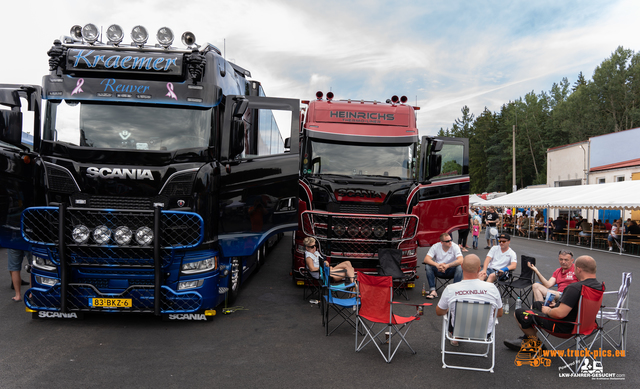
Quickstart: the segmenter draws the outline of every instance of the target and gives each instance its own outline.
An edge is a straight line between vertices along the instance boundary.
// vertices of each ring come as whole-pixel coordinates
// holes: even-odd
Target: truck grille
[[[146,245],[139,245],[135,238],[136,231],[143,228],[148,228],[153,232],[154,218],[154,211],[116,211],[68,208],[65,214],[64,226],[65,224],[64,243],[68,249],[68,261],[73,264],[136,266],[153,266],[153,243]],[[165,267],[170,261],[170,253],[166,250],[195,247],[202,242],[204,235],[204,224],[202,218],[195,213],[174,211],[160,211],[160,244],[162,251],[163,263]],[[26,209],[23,213],[22,234],[28,242],[35,245],[51,246],[54,261],[58,260],[55,247],[58,243],[59,208],[51,207],[36,207]],[[119,245],[115,239],[114,233],[118,227],[127,226],[134,236],[128,244]],[[99,245],[95,240],[93,233],[100,226],[106,227],[110,233],[109,241]],[[83,225],[90,231],[88,240],[84,242],[76,242],[73,238],[74,228]]]
[[[307,211],[302,214],[302,229],[305,234],[313,237],[320,242],[322,253],[328,256],[344,258],[354,261],[370,258],[369,262],[377,262],[377,253],[380,248],[399,247],[402,242],[414,238],[417,231],[418,217],[414,215],[395,215],[383,216],[379,215],[339,214],[311,211]]]

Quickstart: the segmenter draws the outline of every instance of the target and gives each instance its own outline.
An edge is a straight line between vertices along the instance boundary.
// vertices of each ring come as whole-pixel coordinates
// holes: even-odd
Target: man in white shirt
[[[501,317],[503,313],[501,297],[497,288],[494,284],[482,281],[479,277],[481,268],[479,256],[473,254],[468,254],[462,261],[463,280],[456,284],[451,284],[446,287],[439,302],[436,307],[436,315],[442,316],[448,313],[448,309],[452,302],[458,300],[489,302],[497,311],[497,317]],[[451,313],[451,318],[450,323],[454,323],[455,317],[454,309]],[[492,323],[489,323],[487,332],[490,332]],[[455,340],[450,343],[455,346],[459,345]],[[451,324],[449,330],[451,333],[453,329]]]
[[[461,281],[463,277],[463,272],[461,266],[463,259],[459,246],[452,242],[451,236],[446,233],[440,234],[440,242],[432,246],[429,250],[423,262],[425,266],[427,281],[429,285],[429,291],[426,298],[431,299],[438,297],[436,290],[436,276],[440,278],[454,279],[454,283]]]
[[[485,260],[483,268],[479,275],[479,279],[488,281],[486,282],[494,283],[498,278],[502,280],[507,279],[510,273],[509,272],[514,270],[517,266],[517,254],[509,247],[510,243],[510,235],[505,233],[498,235],[499,245],[491,248]]]

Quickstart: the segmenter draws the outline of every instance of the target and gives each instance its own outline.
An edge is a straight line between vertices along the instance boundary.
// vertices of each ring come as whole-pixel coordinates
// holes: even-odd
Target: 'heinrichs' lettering
[[[393,113],[390,113],[366,112],[340,111],[330,111],[330,118],[350,119],[371,120],[379,120],[392,121],[395,119]]]

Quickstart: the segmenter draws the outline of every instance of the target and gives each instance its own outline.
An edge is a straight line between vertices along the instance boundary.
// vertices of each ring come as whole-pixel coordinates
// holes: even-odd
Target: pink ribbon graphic
[[[173,84],[171,83],[167,83],[167,85],[168,93],[164,96],[167,96],[176,100],[177,100],[177,97],[173,90]]]
[[[81,88],[81,87],[84,83],[84,79],[80,78],[77,82],[76,88],[72,91],[71,95],[73,95],[77,93],[81,93],[84,92]]]

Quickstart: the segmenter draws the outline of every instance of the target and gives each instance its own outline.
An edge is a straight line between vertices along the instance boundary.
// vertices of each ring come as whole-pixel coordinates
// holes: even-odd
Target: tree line
[[[581,72],[573,85],[564,77],[560,83],[554,83],[549,91],[537,94],[533,91],[518,99],[504,104],[498,112],[492,112],[487,108],[476,118],[465,105],[461,110],[462,117],[456,119],[451,129],[440,129],[438,136],[461,137],[469,138],[469,153],[471,193],[512,191],[512,127],[516,125],[516,184],[519,189],[531,185],[546,184],[546,149],[586,140],[590,137],[640,127],[640,54],[620,46],[594,70],[592,79],[587,80]]]

